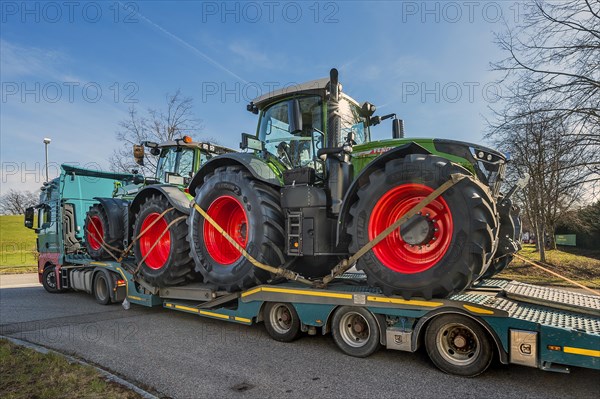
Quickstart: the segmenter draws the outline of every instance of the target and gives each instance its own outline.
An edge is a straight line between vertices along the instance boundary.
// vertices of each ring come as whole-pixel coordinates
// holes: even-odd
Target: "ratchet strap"
[[[319,287],[324,287],[333,280],[343,274],[354,265],[356,261],[387,237],[391,232],[397,229],[404,223],[417,214],[434,200],[456,184],[469,176],[462,174],[451,174],[451,178],[436,189],[417,204],[395,222],[379,234],[372,240],[366,244],[350,257],[341,261],[334,267],[329,275],[323,277],[322,281],[315,284]]]
[[[562,275],[540,265],[523,257],[520,255],[515,253],[513,256],[524,262],[529,264],[546,272],[562,279],[593,294],[596,295],[600,295],[600,292],[597,291],[585,286],[570,279]]]
[[[290,270],[282,268],[277,268],[260,262],[253,257],[226,232],[216,221],[196,203],[192,204],[196,211],[214,228],[235,248],[254,266],[258,268],[293,281],[298,281],[308,285],[312,285],[312,281],[309,280]]]

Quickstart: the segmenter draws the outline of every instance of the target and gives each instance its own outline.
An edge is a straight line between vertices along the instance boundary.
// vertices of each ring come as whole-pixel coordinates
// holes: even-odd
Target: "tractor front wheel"
[[[469,179],[464,179],[431,202],[417,214],[391,233],[358,261],[357,268],[364,270],[370,285],[380,287],[386,295],[399,294],[408,299],[415,296],[427,298],[444,297],[467,288],[487,266],[496,248],[497,220],[495,205],[487,188]],[[350,250],[353,254],[367,244],[450,178],[455,173],[469,175],[468,171],[442,157],[431,155],[413,154],[401,159],[389,160],[384,168],[371,174],[368,182],[359,189],[357,202],[350,209],[351,219],[347,231],[351,237]]]

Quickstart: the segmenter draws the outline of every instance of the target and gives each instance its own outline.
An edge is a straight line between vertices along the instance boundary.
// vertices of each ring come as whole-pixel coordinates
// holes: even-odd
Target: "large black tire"
[[[480,279],[485,279],[490,278],[499,273],[503,271],[512,261],[514,257],[513,255],[506,255],[500,258],[494,258],[490,266],[482,276]]]
[[[177,285],[194,279],[193,269],[194,265],[189,253],[189,244],[186,240],[187,232],[185,217],[173,224],[161,239],[160,235],[171,222],[185,215],[174,208],[163,216],[162,220],[154,224],[134,245],[134,251],[137,265],[149,253],[141,268],[141,274],[148,283],[161,287]],[[172,207],[168,200],[162,195],[152,195],[145,200],[135,218],[134,237],[136,237],[167,209]],[[153,243],[161,241],[155,248],[151,250]]]
[[[498,211],[500,219],[499,238],[499,244],[493,260],[491,264],[483,274],[480,279],[489,278],[503,271],[510,263],[514,258],[513,254],[517,252],[521,249],[520,236],[521,238],[521,222],[519,214],[519,208],[513,204],[511,199],[504,200],[500,196],[499,201]]]
[[[86,216],[84,230],[84,239],[87,252],[92,259],[98,260],[113,259],[109,252],[103,246],[102,240],[110,246],[108,250],[118,257],[123,249],[123,236],[111,238],[109,234],[109,220],[106,212],[104,208],[101,204],[96,204],[91,206]],[[118,249],[113,251],[110,247]]]
[[[493,348],[489,336],[484,328],[474,320],[463,315],[450,314],[438,316],[431,321],[427,328],[424,341],[428,355],[434,364],[441,370],[449,374],[467,377],[474,377],[484,372],[490,366],[493,356]]]
[[[50,264],[46,266],[43,272],[42,277],[42,284],[45,290],[50,293],[60,293],[62,290],[58,288],[58,285],[55,265]]]
[[[271,337],[276,340],[282,342],[291,342],[297,339],[301,334],[301,324],[300,319],[293,305],[289,303],[281,303],[267,302],[264,307],[263,312],[263,318],[266,330]]]
[[[487,188],[469,179],[463,179],[424,209],[422,213],[393,232],[373,249],[358,260],[357,267],[366,273],[369,285],[380,287],[386,295],[399,294],[408,299],[412,297],[445,297],[465,289],[484,271],[491,259],[496,248],[497,220],[495,204]],[[371,174],[367,183],[360,187],[357,201],[350,209],[351,219],[347,230],[351,238],[350,248],[351,254],[356,252],[435,189],[451,178],[451,174],[470,174],[467,170],[441,157],[432,155],[412,154],[404,158],[388,161],[384,168]]]
[[[230,166],[217,168],[214,172],[206,176],[203,185],[196,190],[195,202],[212,217],[258,261],[274,267],[280,267],[287,262],[283,251],[284,245],[284,216],[280,205],[278,192],[272,187],[253,178],[251,174],[240,167]],[[255,267],[247,260],[228,242],[195,210],[188,219],[191,253],[196,265],[196,270],[202,274],[206,282],[214,284],[219,288],[232,292],[237,291],[266,282],[271,277],[270,273]]]
[[[98,272],[94,277],[93,284],[93,292],[96,302],[102,305],[107,305],[111,303],[111,297],[110,290],[111,286],[108,275],[102,272]]]
[[[343,306],[337,309],[333,316],[331,327],[333,338],[336,344],[342,351],[351,356],[364,358],[369,356],[375,352],[380,348],[380,330],[379,325],[373,314],[365,308],[361,307]]]

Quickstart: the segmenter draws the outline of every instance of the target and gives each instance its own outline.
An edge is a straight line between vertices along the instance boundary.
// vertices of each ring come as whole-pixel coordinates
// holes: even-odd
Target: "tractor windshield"
[[[311,166],[315,158],[316,150],[315,146],[322,145],[313,140],[313,136],[319,136],[318,132],[322,132],[322,101],[318,95],[298,98],[302,120],[301,130],[290,132],[290,121],[292,114],[293,100],[286,100],[275,104],[265,110],[262,115],[259,128],[259,139],[264,142],[266,151],[274,155],[283,163],[291,167]]]
[[[194,150],[180,147],[169,147],[162,150],[158,161],[156,178],[160,181],[164,182],[168,181],[167,174],[183,177],[185,179],[191,178],[193,174]]]
[[[354,140],[358,145],[369,141],[369,133],[365,118],[361,114],[361,108],[356,104],[348,99],[343,97],[339,103],[339,107],[341,119],[341,140],[345,141],[346,138],[350,132],[354,132]],[[342,143],[338,143],[339,146],[343,145],[343,141]]]

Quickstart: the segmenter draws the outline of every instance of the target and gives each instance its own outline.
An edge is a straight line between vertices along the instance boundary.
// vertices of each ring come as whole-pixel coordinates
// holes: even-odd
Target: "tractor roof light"
[[[190,136],[186,135],[184,135],[182,139],[184,143],[188,144],[192,142],[192,138]]]

